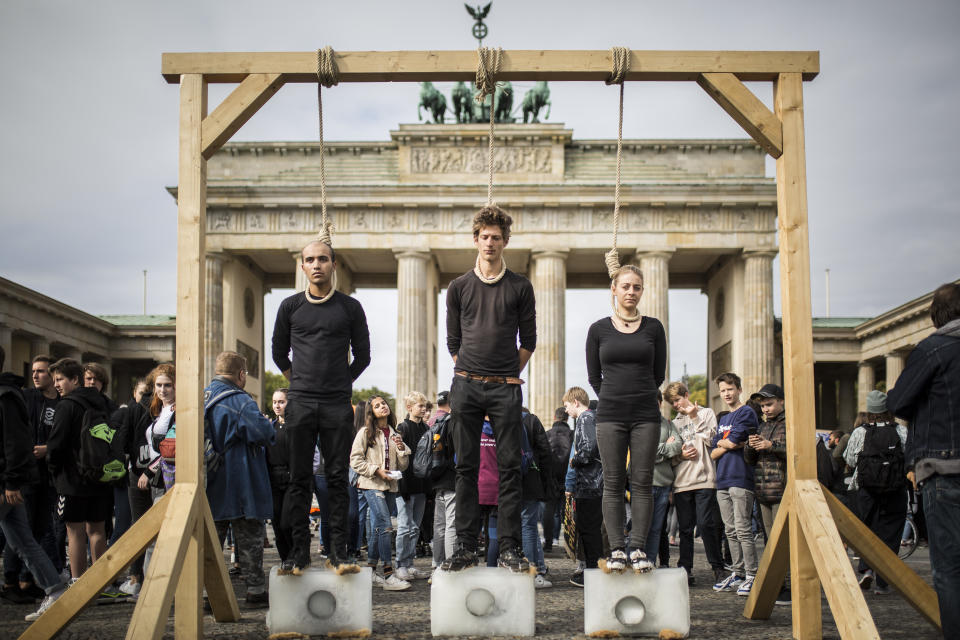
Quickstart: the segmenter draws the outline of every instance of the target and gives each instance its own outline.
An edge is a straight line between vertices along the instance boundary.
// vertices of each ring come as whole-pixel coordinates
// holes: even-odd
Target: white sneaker
[[[138,594],[142,585],[132,577],[128,577],[126,581],[122,583],[119,589],[122,593],[133,596]]]
[[[384,581],[382,588],[387,591],[400,591],[409,589],[411,587],[410,583],[397,577],[397,575],[392,573]]]
[[[44,598],[38,610],[25,616],[25,621],[31,622],[36,620],[65,592],[66,588],[62,588]]]
[[[383,587],[385,581],[383,577],[374,570],[372,573],[372,585],[375,586]]]
[[[422,572],[414,567],[405,567],[407,577],[403,579],[409,580],[424,579],[429,577],[429,574]],[[397,577],[403,577],[402,575]]]
[[[394,574],[397,578],[401,580],[406,581],[410,579],[410,575],[406,567],[399,567],[395,570]]]
[[[633,570],[638,573],[644,573],[652,571],[656,568],[641,549],[633,549],[629,555]]]
[[[737,595],[745,597],[749,596],[754,582],[754,576],[747,575],[746,579],[741,583],[737,590]]]
[[[552,582],[548,581],[542,574],[537,574],[534,579],[534,585],[535,589],[549,588],[553,586]]]

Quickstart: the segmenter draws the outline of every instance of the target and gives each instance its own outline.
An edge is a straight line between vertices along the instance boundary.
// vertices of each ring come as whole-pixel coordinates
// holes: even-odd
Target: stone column
[[[856,396],[855,381],[849,372],[840,379],[839,390],[839,396],[838,423],[837,428],[842,429],[848,434],[851,430],[856,413]]]
[[[640,301],[639,308],[641,314],[657,318],[663,324],[667,339],[667,355],[664,386],[670,382],[669,309],[669,263],[673,251],[659,251],[645,252],[637,251],[635,258],[635,262],[641,269],[644,275],[644,291]],[[663,415],[669,415],[670,407],[665,401],[662,408]]]
[[[30,355],[31,359],[39,355],[46,355],[52,357],[50,341],[42,337],[34,337],[31,341]]]
[[[871,363],[865,361],[859,363],[858,376],[857,411],[865,411],[867,394],[875,388],[876,381],[875,380],[876,375],[874,367]]]
[[[65,355],[64,357],[73,359],[78,362],[83,363],[83,354],[82,350],[78,347],[74,346],[67,346],[65,350]]]
[[[427,362],[428,340],[427,267],[432,257],[429,251],[414,249],[395,249],[394,253],[398,263],[397,288],[398,292],[397,335],[397,404],[396,411],[399,420],[405,416],[403,400],[408,393],[415,390],[426,394],[428,390],[428,367]]]
[[[885,356],[886,370],[886,389],[888,393],[895,385],[904,368],[906,359],[906,355],[900,352],[893,352]]]
[[[545,425],[551,424],[554,409],[559,406],[565,389],[565,303],[567,250],[563,250],[533,251],[531,258],[531,281],[536,295],[537,313],[537,342],[535,351],[529,363],[529,379],[528,396],[529,408]]]
[[[746,251],[743,256],[745,269],[744,274],[744,369],[742,373],[743,390],[746,396],[755,392],[764,384],[779,381],[774,380],[775,361],[773,299],[773,278],[772,261],[777,253],[770,251]]]
[[[820,417],[820,421],[817,427],[822,429],[826,428],[835,429],[837,425],[837,381],[833,375],[824,376],[821,382]]]
[[[0,346],[3,350],[4,358],[4,362],[0,367],[0,371],[12,371],[18,375],[21,373],[18,366],[15,370],[12,360],[13,356],[12,337],[13,329],[5,325],[0,325]]]
[[[296,291],[301,292],[306,290],[308,283],[307,278],[301,267],[301,261],[302,255],[300,250],[292,252],[292,257],[295,263],[295,285],[294,287]]]
[[[206,290],[204,328],[204,367],[202,371],[204,385],[213,378],[216,358],[223,349],[223,264],[225,259],[222,253],[207,253],[205,261],[205,280]]]

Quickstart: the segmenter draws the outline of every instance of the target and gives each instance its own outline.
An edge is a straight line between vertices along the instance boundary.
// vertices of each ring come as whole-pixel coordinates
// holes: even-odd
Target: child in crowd
[[[596,436],[595,411],[588,409],[589,399],[585,390],[579,387],[571,387],[562,398],[567,413],[576,419],[570,465],[574,470],[573,481],[567,483],[566,492],[576,499],[575,522],[582,543],[586,568],[597,568],[599,559],[602,554],[602,505],[603,483],[602,466]],[[583,588],[583,570],[578,570],[571,576],[570,583]]]

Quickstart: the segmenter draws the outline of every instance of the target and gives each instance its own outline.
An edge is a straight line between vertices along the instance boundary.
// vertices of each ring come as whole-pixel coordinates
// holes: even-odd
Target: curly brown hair
[[[513,220],[506,212],[496,205],[487,205],[480,209],[473,219],[473,224],[472,228],[474,238],[477,238],[482,228],[487,227],[500,227],[505,242],[510,236],[510,230]]]

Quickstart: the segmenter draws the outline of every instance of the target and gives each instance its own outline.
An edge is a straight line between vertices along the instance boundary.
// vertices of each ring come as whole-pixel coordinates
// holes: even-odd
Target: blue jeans
[[[498,512],[495,507],[490,513],[488,517],[488,535],[486,561],[486,566],[491,567],[496,567],[499,554],[499,544],[497,528],[498,526]]]
[[[320,512],[320,539],[326,553],[330,554],[331,548],[330,507],[326,475],[315,474],[314,476],[314,494],[316,498]]]
[[[132,519],[130,503],[126,484],[114,487],[114,512],[115,520],[112,534],[108,542],[108,546],[113,544],[130,528]]]
[[[407,497],[397,496],[396,500],[398,523],[397,542],[397,566],[409,568],[413,566],[417,543],[420,532],[420,525],[422,521],[427,497],[421,492]]]
[[[960,475],[945,476],[937,474],[924,482],[921,488],[924,514],[927,526],[930,556],[934,586],[938,596],[942,627],[945,638],[955,637],[960,630]]]
[[[542,546],[537,525],[542,515],[542,503],[538,501],[523,501],[521,509],[521,523],[522,545],[524,554],[531,563],[535,564],[539,573],[546,573]]]
[[[34,537],[29,525],[26,509],[23,504],[13,505],[6,503],[0,506],[0,528],[6,540],[6,544],[13,548],[22,559],[33,576],[36,583],[49,595],[65,586],[54,566]]]
[[[645,547],[644,551],[648,559],[652,562],[657,558],[659,550],[661,536],[669,505],[669,495],[671,490],[670,486],[662,487],[656,486],[652,486],[653,507],[649,530],[647,534]]]
[[[372,536],[368,543],[368,564],[375,567],[378,560],[383,562],[384,567],[392,567],[392,559],[391,536],[392,532],[389,502],[394,501],[396,494],[377,490],[364,490],[368,506],[373,532]]]

